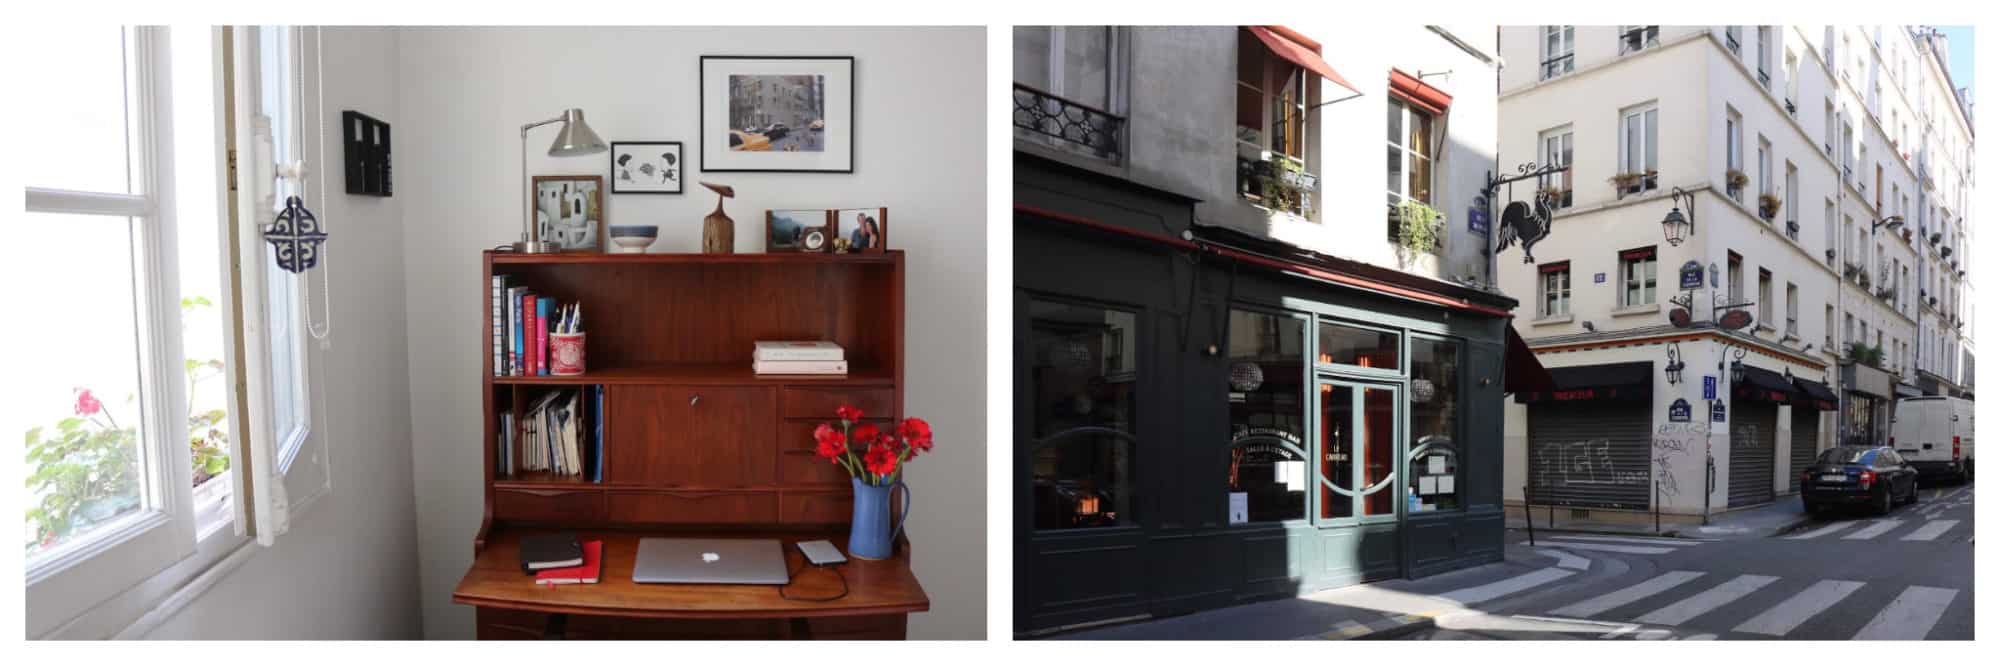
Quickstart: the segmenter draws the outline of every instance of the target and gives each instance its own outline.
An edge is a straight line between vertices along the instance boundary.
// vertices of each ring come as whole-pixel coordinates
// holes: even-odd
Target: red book
[[[536,574],[536,583],[542,585],[585,584],[594,584],[599,582],[601,566],[602,541],[589,541],[582,544],[584,562],[580,566],[543,570]]]
[[[539,360],[538,347],[536,343],[537,338],[538,322],[535,311],[536,295],[530,291],[522,296],[522,312],[524,351],[523,375],[530,376],[537,375],[537,365]]]

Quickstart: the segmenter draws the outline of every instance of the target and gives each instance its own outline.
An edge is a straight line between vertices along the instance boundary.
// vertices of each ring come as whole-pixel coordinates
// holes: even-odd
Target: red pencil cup
[[[550,374],[558,376],[569,376],[580,375],[585,372],[585,333],[550,333],[549,342],[551,359],[550,366]]]

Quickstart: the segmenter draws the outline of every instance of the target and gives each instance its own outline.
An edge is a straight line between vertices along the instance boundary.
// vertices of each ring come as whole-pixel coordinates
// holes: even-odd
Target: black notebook
[[[580,543],[574,533],[564,532],[552,534],[523,537],[520,544],[521,562],[524,572],[531,573],[545,569],[579,566],[583,563],[583,551]]]

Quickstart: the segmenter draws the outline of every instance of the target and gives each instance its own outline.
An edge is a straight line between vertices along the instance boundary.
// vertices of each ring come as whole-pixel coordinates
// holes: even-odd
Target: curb
[[[1796,520],[1778,527],[1767,535],[1773,537],[1778,536],[1812,522],[1814,518],[1808,516],[1804,516]]]
[[[1343,620],[1331,630],[1302,638],[1310,640],[1389,640],[1435,628],[1437,615],[1446,611],[1440,610],[1414,614],[1397,614],[1385,616],[1365,625],[1351,620]]]
[[[1539,528],[1535,531],[1539,534],[1545,532],[1553,534],[1586,534],[1610,536],[1626,536],[1673,539],[1683,539],[1691,541],[1705,540],[1695,537],[1681,536],[1677,529],[1659,533],[1648,531],[1624,531],[1599,529]],[[1524,527],[1508,527],[1507,530],[1522,532],[1526,531]],[[1538,543],[1535,547],[1546,547]]]

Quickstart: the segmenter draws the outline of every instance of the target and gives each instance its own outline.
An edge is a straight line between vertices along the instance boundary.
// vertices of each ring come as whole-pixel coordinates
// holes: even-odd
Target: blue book
[[[508,309],[509,343],[508,374],[512,376],[521,375],[524,346],[522,342],[522,321],[520,309],[521,295],[525,288],[521,287],[512,287],[507,290]]]
[[[549,367],[552,363],[548,360],[547,331],[551,329],[551,314],[554,304],[554,299],[549,297],[537,297],[535,301],[536,319],[538,329],[535,340],[539,359],[535,374],[540,375],[550,375]]]
[[[603,463],[604,459],[603,434],[604,425],[603,418],[603,388],[601,384],[593,387],[594,398],[593,403],[594,412],[593,424],[594,428],[593,437],[593,447],[596,455],[593,476],[593,482],[602,482]]]

